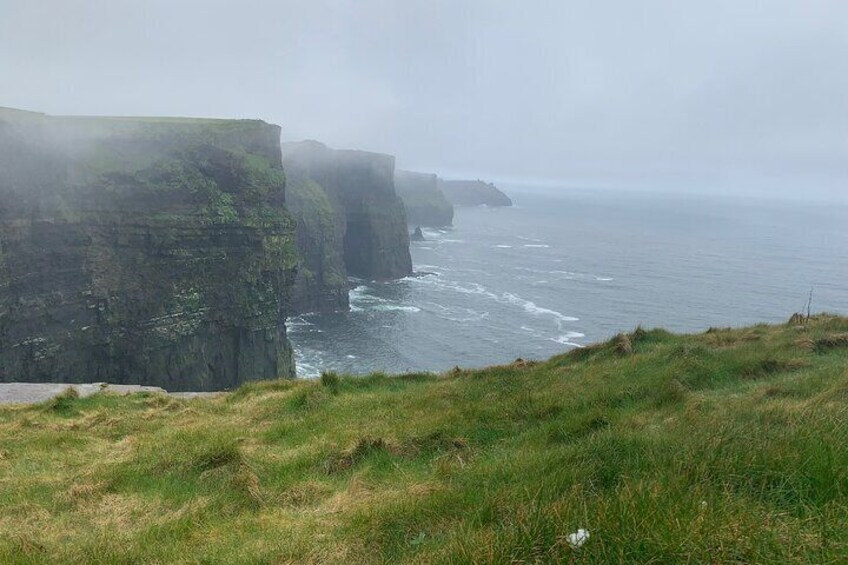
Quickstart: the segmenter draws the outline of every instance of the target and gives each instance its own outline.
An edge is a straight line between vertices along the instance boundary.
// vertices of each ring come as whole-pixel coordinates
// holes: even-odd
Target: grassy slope
[[[791,325],[717,331],[680,337],[658,330],[629,334],[632,351],[616,340],[539,363],[429,375],[252,384],[219,399],[182,401],[160,396],[61,398],[42,406],[0,409],[0,562],[478,562],[835,562],[848,560],[848,319],[820,316],[804,327]],[[586,546],[572,551],[564,537],[579,527],[591,530]]]

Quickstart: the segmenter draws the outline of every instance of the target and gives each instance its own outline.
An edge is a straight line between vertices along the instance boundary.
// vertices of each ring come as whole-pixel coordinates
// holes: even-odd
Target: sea
[[[454,367],[471,368],[548,357],[596,342],[636,327],[662,327],[675,332],[702,332],[711,327],[728,327],[787,321],[792,313],[807,309],[848,315],[848,205],[714,196],[567,189],[547,191],[507,190],[516,205],[502,208],[457,208],[452,229],[424,229],[425,241],[410,244],[415,274],[390,283],[351,279],[351,312],[296,317],[288,320],[289,335],[295,350],[298,377],[316,377],[324,370],[351,374],[444,371]]]

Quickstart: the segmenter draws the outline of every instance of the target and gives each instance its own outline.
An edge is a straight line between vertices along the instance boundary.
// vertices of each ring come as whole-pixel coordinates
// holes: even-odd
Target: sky
[[[170,115],[261,119],[281,125],[285,140],[318,139],[334,147],[363,149],[395,154],[399,167],[456,176],[564,187],[650,188],[848,200],[848,0],[548,0],[142,0],[0,0],[0,105],[59,114],[116,115]]]

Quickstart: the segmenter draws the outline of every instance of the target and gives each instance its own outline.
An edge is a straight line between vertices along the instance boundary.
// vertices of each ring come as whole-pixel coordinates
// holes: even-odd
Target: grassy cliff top
[[[213,119],[207,118],[120,116],[56,116],[9,108],[0,107],[0,126],[4,123],[11,124],[22,142],[37,144],[46,149],[82,153],[93,144],[98,144],[97,153],[122,151],[120,144],[133,143],[148,143],[150,149],[173,150],[175,146],[200,143],[252,149],[258,148],[263,153],[269,153],[278,162],[280,158],[279,140],[280,130],[279,126],[253,119]]]
[[[237,123],[245,123],[264,124],[263,120],[253,119],[201,118],[191,117],[147,116],[108,116],[86,115],[53,115],[26,110],[0,106],[0,119],[31,120],[57,120],[101,122],[153,123],[168,124],[201,125],[223,125]]]
[[[388,169],[393,173],[395,164],[395,156],[387,154],[355,149],[338,149],[329,147],[324,143],[313,140],[305,140],[303,141],[285,142],[281,143],[283,161],[288,165],[298,167],[325,166],[329,164],[335,166],[343,165],[350,166],[366,166],[371,165]]]
[[[64,562],[497,562],[665,562],[847,562],[848,553],[848,318],[819,315],[806,323],[713,330],[693,336],[643,329],[539,363],[522,362],[474,371],[353,378],[325,375],[320,382],[275,381],[249,385],[217,399],[178,400],[158,395],[61,397],[40,406],[0,408],[0,561],[5,563]],[[591,535],[582,547],[572,548],[568,536],[582,527]]]

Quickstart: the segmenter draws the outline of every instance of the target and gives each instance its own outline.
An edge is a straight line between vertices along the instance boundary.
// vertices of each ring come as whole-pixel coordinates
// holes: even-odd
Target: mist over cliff
[[[347,272],[353,276],[372,279],[388,279],[405,276],[413,272],[408,247],[409,242],[403,205],[394,188],[395,156],[354,150],[335,150],[317,142],[308,141],[300,143],[283,143],[283,161],[286,168],[294,174],[310,178],[323,188],[330,201],[337,209],[344,222],[343,255]]]
[[[407,220],[410,225],[436,227],[451,226],[454,217],[453,205],[446,198],[439,184],[439,178],[434,174],[398,170],[395,175],[395,184],[397,192],[403,201],[407,214]]]
[[[60,118],[0,108],[0,379],[7,381],[113,382],[158,385],[170,390],[214,390],[235,386],[247,380],[293,376],[294,363],[285,328],[285,305],[296,262],[292,221],[284,206],[285,179],[280,158],[279,127],[257,121],[103,118]]]
[[[4,0],[0,24],[0,104],[44,110],[54,114],[258,117],[283,125],[286,140],[318,139],[329,144],[397,155],[400,169],[438,173],[441,177],[548,182],[560,193],[565,187],[661,189],[665,191],[833,198],[845,201],[848,80],[848,4],[840,0],[719,0],[706,3],[610,0],[600,2],[384,1],[292,0],[202,4],[195,2],[100,2],[92,0]]]

